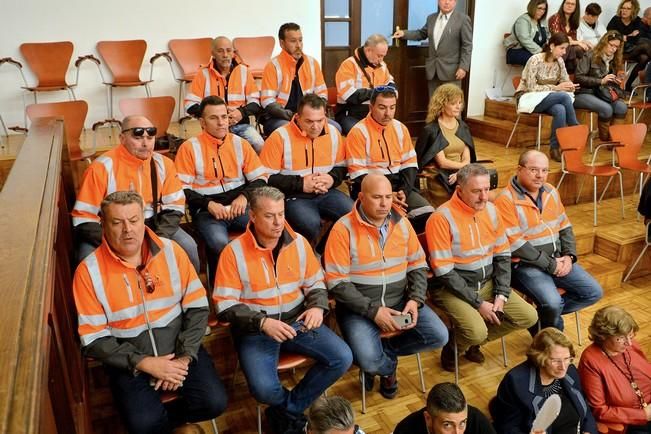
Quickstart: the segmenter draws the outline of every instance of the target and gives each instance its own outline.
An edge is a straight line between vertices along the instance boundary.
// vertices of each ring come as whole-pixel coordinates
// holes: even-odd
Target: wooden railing
[[[0,195],[0,434],[37,433],[77,434],[91,432],[84,369],[75,330],[75,312],[71,291],[71,236],[66,189],[63,175],[65,147],[62,120],[47,118],[34,121]]]

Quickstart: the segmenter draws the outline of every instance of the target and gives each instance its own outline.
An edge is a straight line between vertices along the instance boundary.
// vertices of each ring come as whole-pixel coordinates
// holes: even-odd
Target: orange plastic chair
[[[625,434],[626,427],[622,424],[618,424],[602,422],[597,422],[597,427],[598,433],[603,434]]]
[[[266,65],[270,60],[275,44],[275,38],[272,36],[261,36],[259,37],[240,37],[234,38],[233,45],[236,52],[245,64],[248,65],[254,78],[261,78],[264,69]]]
[[[639,160],[639,154],[647,133],[647,125],[643,123],[636,123],[634,124],[612,125],[609,129],[612,140],[623,145],[614,149],[617,156],[617,166],[622,169],[639,172],[640,195],[642,190],[644,176],[651,174],[651,166]]]
[[[651,83],[647,83],[645,84],[640,84],[634,87],[631,93],[627,102],[628,107],[633,109],[633,122],[637,124],[641,116],[646,109],[651,109],[651,100],[647,100],[647,89],[651,87]],[[635,100],[636,95],[639,95],[640,100]]]
[[[194,39],[175,39],[169,41],[168,46],[171,54],[181,71],[181,75],[177,76],[172,69],[173,76],[179,84],[179,117],[183,117],[184,113],[183,101],[185,85],[192,82],[200,66],[208,63],[211,56],[211,50],[212,38],[198,38]]]
[[[594,212],[593,225],[597,227],[597,177],[607,177],[611,178],[616,175],[619,177],[621,202],[622,208],[622,218],[624,218],[624,201],[622,175],[620,169],[611,165],[595,166],[595,162],[599,149],[603,147],[618,147],[623,145],[612,143],[603,143],[596,147],[590,166],[583,163],[582,159],[588,139],[589,131],[587,125],[577,125],[557,129],[557,135],[562,155],[561,166],[562,174],[557,186],[557,190],[567,174],[585,175],[593,177],[593,206]],[[583,179],[577,194],[576,204],[578,203],[583,185]],[[603,198],[604,189],[600,199]]]
[[[95,154],[95,149],[89,150],[82,150],[80,144],[80,139],[88,109],[88,104],[82,100],[60,102],[32,104],[26,107],[26,111],[27,115],[31,121],[40,117],[59,117],[63,118],[66,141],[70,160],[75,161],[86,159],[90,162],[90,158]]]
[[[71,100],[76,99],[73,88],[76,84],[68,84],[66,81],[66,76],[74,48],[72,42],[68,41],[63,41],[59,42],[31,43],[24,43],[20,45],[20,51],[25,60],[36,77],[37,83],[34,87],[26,85],[22,88],[33,93],[34,97],[34,103],[37,103],[37,92],[55,91],[64,90],[68,91]]]
[[[149,85],[150,81],[144,81],[140,79],[140,72],[147,46],[146,40],[124,40],[122,41],[101,41],[97,43],[97,49],[105,64],[113,76],[113,81],[106,80],[102,73],[102,78],[103,84],[107,86],[107,109],[109,120],[113,120],[113,87],[129,87],[144,86],[147,97],[151,96]]]
[[[145,117],[150,120],[157,129],[156,137],[158,138],[165,135],[171,121],[175,106],[175,101],[173,97],[169,96],[160,96],[158,97],[120,99],[119,106],[120,110],[124,116],[129,116],[140,115]]]
[[[531,115],[536,115],[538,119],[537,130],[536,149],[540,150],[541,143],[542,123],[542,118],[547,114],[543,113],[531,113]],[[506,148],[508,148],[515,132],[520,119],[523,113],[518,112],[518,108],[516,103],[516,111],[517,117],[510,135],[508,140],[506,144]],[[513,76],[512,82],[514,89],[517,89],[521,81],[521,76]]]

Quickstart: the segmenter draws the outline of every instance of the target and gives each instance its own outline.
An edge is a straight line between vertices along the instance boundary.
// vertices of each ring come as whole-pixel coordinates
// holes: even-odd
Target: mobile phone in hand
[[[392,316],[393,321],[395,322],[398,327],[402,329],[403,328],[407,326],[412,324],[412,319],[411,314],[399,314],[401,315],[396,315]]]

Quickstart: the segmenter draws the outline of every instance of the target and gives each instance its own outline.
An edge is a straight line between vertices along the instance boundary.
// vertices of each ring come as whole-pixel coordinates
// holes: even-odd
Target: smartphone
[[[307,329],[305,326],[304,322],[301,320],[297,321],[293,322],[291,325],[297,333],[302,333],[307,331]]]
[[[410,314],[402,314],[400,315],[396,315],[392,316],[393,320],[398,326],[401,329],[407,326],[412,324],[412,318]]]

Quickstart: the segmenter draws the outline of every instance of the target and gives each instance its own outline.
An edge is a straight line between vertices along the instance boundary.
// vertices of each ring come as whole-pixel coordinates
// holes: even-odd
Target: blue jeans
[[[229,128],[230,132],[246,140],[251,144],[255,151],[259,154],[262,149],[263,143],[264,145],[264,140],[260,134],[255,127],[249,124],[236,124]]]
[[[207,211],[203,210],[196,213],[192,220],[193,225],[205,241],[208,270],[208,277],[210,285],[214,284],[214,280],[217,263],[221,252],[229,242],[229,232],[244,232],[249,220],[248,211],[242,215],[230,220],[217,220]]]
[[[448,340],[448,330],[436,314],[426,305],[419,308],[416,326],[390,339],[380,340],[381,331],[374,321],[353,312],[342,306],[338,305],[337,310],[337,319],[344,337],[353,351],[355,362],[363,371],[373,375],[387,376],[393,374],[397,367],[397,357],[416,353],[444,346]],[[401,311],[406,302],[404,301],[392,308]]]
[[[312,198],[299,198],[295,197],[286,199],[285,213],[286,217],[292,228],[304,236],[311,243],[315,243],[321,230],[321,219],[323,218],[334,222],[352,210],[353,202],[350,197],[335,188],[331,188],[327,193],[318,195]]]
[[[524,66],[533,54],[525,48],[509,48],[506,53],[506,63],[509,65],[520,65]]]
[[[552,122],[550,141],[550,148],[559,148],[558,140],[556,134],[556,130],[561,127],[578,125],[572,99],[566,92],[552,92],[539,103],[533,110],[536,113],[547,113],[553,117]]]
[[[352,355],[349,346],[331,330],[323,325],[315,329],[303,332],[299,331],[295,338],[280,343],[264,334],[246,335],[235,336],[235,344],[242,369],[246,377],[250,392],[258,402],[272,406],[279,407],[293,415],[302,414],[326,389],[337,381],[348,369],[352,362]],[[280,382],[277,370],[279,354],[281,351],[304,355],[314,359],[315,363],[296,386],[290,392]]]
[[[574,107],[578,109],[586,109],[598,113],[598,118],[605,120],[610,119],[614,116],[620,118],[625,116],[628,108],[626,103],[622,100],[618,100],[613,103],[609,103],[592,94],[586,93],[576,94],[574,103]]]
[[[537,307],[541,328],[554,327],[563,331],[564,325],[561,315],[574,312],[597,302],[603,295],[603,290],[597,281],[576,262],[569,273],[563,277],[556,277],[534,266],[518,265],[512,269],[511,280],[511,285],[533,299]],[[557,288],[563,288],[566,292],[562,297],[557,293]]]
[[[342,129],[342,134],[347,135],[350,131],[350,130],[362,119],[348,115],[340,118],[338,118],[338,122],[340,125]]]
[[[215,418],[225,410],[227,403],[227,396],[226,391],[216,371],[211,358],[201,346],[198,355],[198,360],[192,362],[189,366],[188,374],[183,384],[178,390],[183,399],[175,401],[168,406],[169,410],[162,404],[160,398],[161,392],[155,390],[150,384],[150,376],[143,373],[135,376],[129,371],[122,369],[106,366],[107,372],[114,401],[125,423],[129,433],[148,434],[162,434],[171,433],[174,427],[189,422],[198,422]]]

